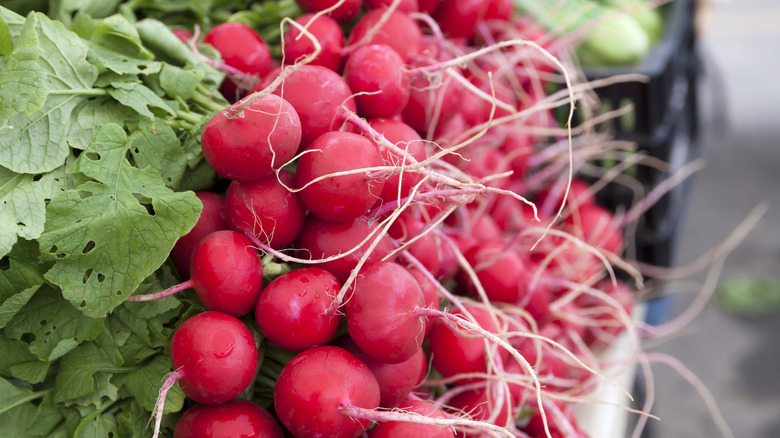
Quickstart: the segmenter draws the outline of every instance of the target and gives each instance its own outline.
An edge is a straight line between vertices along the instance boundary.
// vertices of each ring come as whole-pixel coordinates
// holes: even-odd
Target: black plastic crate
[[[694,26],[695,0],[676,0],[665,6],[666,27],[663,38],[651,51],[643,63],[638,66],[585,69],[587,79],[600,79],[622,74],[637,73],[647,76],[647,82],[618,83],[596,90],[605,109],[614,109],[630,103],[635,107],[631,118],[622,117],[612,120],[608,126],[618,139],[634,142],[638,151],[668,163],[672,173],[699,155],[698,96],[697,83],[701,70]],[[629,252],[637,261],[658,266],[673,266],[693,179],[689,177],[686,181],[667,193],[639,219]],[[610,184],[597,194],[598,202],[613,211],[629,209],[636,201],[634,193],[626,187],[616,184]],[[656,324],[669,318],[673,310],[673,302],[669,296],[648,301],[647,323]],[[671,175],[647,166],[636,166],[634,175],[647,193]],[[607,161],[595,164],[609,165]]]

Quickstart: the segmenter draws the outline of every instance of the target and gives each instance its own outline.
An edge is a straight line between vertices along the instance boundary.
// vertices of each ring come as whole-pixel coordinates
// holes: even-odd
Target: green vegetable
[[[585,39],[577,49],[577,54],[583,66],[601,66],[630,65],[638,63],[646,56],[650,49],[650,40],[640,25],[632,16],[618,13],[605,8],[601,13],[603,17],[613,12],[613,17],[609,18],[595,26],[587,35]]]

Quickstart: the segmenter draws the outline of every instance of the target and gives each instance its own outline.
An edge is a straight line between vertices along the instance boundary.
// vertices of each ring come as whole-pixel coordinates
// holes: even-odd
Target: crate
[[[701,73],[701,67],[694,26],[695,0],[676,0],[665,6],[666,27],[664,35],[641,65],[627,67],[592,68],[584,70],[586,77],[591,80],[638,72],[649,79],[645,82],[617,83],[595,91],[606,109],[614,109],[632,103],[635,107],[630,117],[615,118],[608,126],[618,139],[635,143],[639,151],[670,164],[672,173],[699,155],[699,119],[697,81]],[[673,266],[693,178],[688,179],[668,193],[643,215],[638,224],[631,250],[637,261],[658,266]],[[597,195],[597,202],[614,211],[628,209],[634,202],[634,193],[625,187],[617,184],[610,184]],[[669,318],[674,307],[671,298],[663,297],[648,301],[646,322],[656,324]],[[635,176],[647,192],[667,178],[670,174],[645,166],[637,166]]]

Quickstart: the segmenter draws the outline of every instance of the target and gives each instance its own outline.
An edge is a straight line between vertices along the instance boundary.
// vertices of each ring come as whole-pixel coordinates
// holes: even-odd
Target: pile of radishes
[[[219,50],[222,60],[211,60],[229,73],[222,90],[235,103],[205,124],[201,142],[206,161],[229,185],[224,193],[198,193],[204,207],[198,225],[176,245],[171,256],[185,282],[158,294],[132,296],[131,300],[153,299],[192,287],[207,311],[188,318],[177,330],[170,344],[173,372],[163,388],[158,414],[162,414],[165,390],[177,381],[194,404],[179,418],[175,436],[223,436],[294,437],[451,437],[455,436],[582,437],[570,407],[600,379],[598,353],[629,325],[633,299],[629,286],[615,278],[611,270],[624,248],[623,232],[610,212],[597,205],[585,180],[571,180],[567,132],[554,119],[552,109],[570,105],[569,94],[547,94],[552,84],[571,93],[562,65],[546,49],[554,46],[531,21],[514,15],[512,0],[299,0],[307,14],[285,22],[281,63],[250,28],[234,22],[210,28],[202,41]],[[258,345],[293,357],[276,374],[258,361]],[[249,401],[260,375],[273,385],[273,404],[264,408]],[[256,324],[265,339],[255,339],[247,325]],[[180,34],[197,51],[191,35]]]

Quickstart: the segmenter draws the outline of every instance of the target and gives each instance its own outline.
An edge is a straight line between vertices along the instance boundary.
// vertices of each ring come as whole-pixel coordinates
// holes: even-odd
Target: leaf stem
[[[32,393],[15,401],[7,405],[0,407],[0,414],[4,413],[8,411],[25,403],[41,398],[54,389],[50,388],[48,389]]]
[[[70,89],[68,90],[53,90],[49,91],[49,95],[70,95],[93,96],[107,96],[108,92],[104,89]]]
[[[198,124],[201,120],[201,118],[203,117],[191,112],[178,110],[180,111],[176,111],[176,117],[187,122],[194,124]]]
[[[162,291],[157,292],[149,294],[139,295],[132,295],[125,300],[130,301],[149,301],[164,298],[179,292],[193,287],[193,281],[190,279]]]

